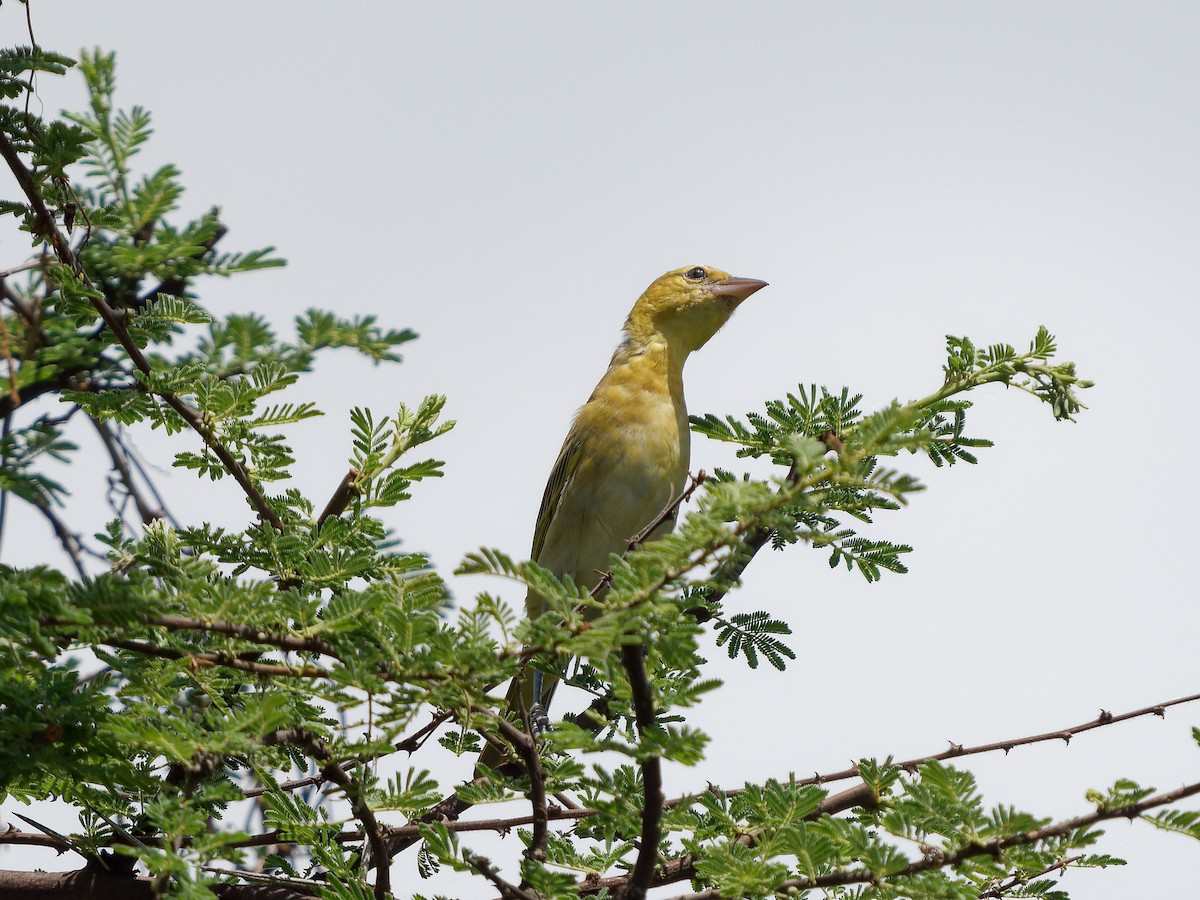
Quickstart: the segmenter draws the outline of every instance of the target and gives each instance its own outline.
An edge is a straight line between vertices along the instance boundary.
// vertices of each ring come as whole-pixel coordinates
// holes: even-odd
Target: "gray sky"
[[[945,333],[1024,346],[1043,322],[1059,336],[1062,354],[1098,382],[1077,425],[1053,423],[1047,409],[1017,393],[980,393],[972,430],[998,442],[979,466],[940,471],[906,459],[931,488],[878,532],[916,545],[908,573],[871,586],[803,548],[755,561],[732,609],[766,609],[792,623],[798,659],[785,673],[752,672],[712,650],[713,668],[728,684],[693,716],[714,738],[705,767],[669,773],[673,792],[840,768],[858,756],[907,756],[1049,730],[1195,691],[1194,512],[1194,342],[1200,233],[1200,7],[1183,3],[635,4],[239,3],[34,2],[34,31],[42,46],[71,53],[90,45],[118,51],[118,105],[149,107],[157,127],[143,165],[175,162],[184,172],[186,212],[222,205],[229,250],[275,244],[289,268],[206,285],[202,296],[216,311],[263,310],[282,326],[308,306],[377,314],[384,323],[419,331],[401,367],[375,369],[346,355],[326,357],[295,398],[316,400],[330,415],[297,432],[299,487],[323,502],[346,469],[349,406],[368,404],[380,415],[431,392],[446,393],[458,428],[435,446],[448,471],[389,519],[410,548],[428,550],[445,570],[481,544],[525,555],[544,481],[572,414],[603,371],[629,305],[658,273],[697,261],[770,282],[690,364],[686,378],[692,412],[742,413],[803,383],[852,386],[871,407],[924,395],[938,385]],[[1123,776],[1167,790],[1195,778],[1197,752],[1187,733],[1200,711],[1188,708],[1151,720],[972,763],[986,797],[1060,819],[1090,811],[1083,794]],[[1125,871],[1071,873],[1063,886],[1082,899],[1180,894],[1199,848],[1149,827],[1113,823],[1099,849],[1131,860]],[[213,488],[180,471],[162,476],[177,509],[236,523],[247,515],[232,482]],[[49,535],[38,518],[12,516],[4,538],[4,561],[46,559]],[[78,77],[39,82],[46,112],[81,103]],[[22,5],[0,7],[4,43],[25,43]],[[696,439],[692,467],[734,464],[725,448]],[[29,247],[9,230],[0,233],[0,267],[22,261]],[[103,502],[82,471],[66,474],[85,504]],[[503,585],[456,578],[459,597]],[[787,735],[770,749],[746,743],[751,732]],[[136,441],[151,460],[162,445],[149,435]],[[466,760],[442,769],[447,778],[467,776]]]

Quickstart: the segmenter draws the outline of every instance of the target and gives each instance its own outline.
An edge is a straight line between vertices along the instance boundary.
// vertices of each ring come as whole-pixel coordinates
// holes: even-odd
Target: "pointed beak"
[[[767,286],[768,282],[750,278],[732,277],[709,284],[709,289],[712,293],[722,296],[733,298],[739,302],[744,300],[757,291]]]

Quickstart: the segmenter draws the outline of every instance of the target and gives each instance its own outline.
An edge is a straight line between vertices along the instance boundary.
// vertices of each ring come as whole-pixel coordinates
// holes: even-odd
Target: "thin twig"
[[[251,642],[268,645],[291,651],[311,652],[339,659],[339,654],[332,645],[316,638],[302,638],[279,632],[269,631],[253,625],[213,620],[198,619],[172,614],[157,616],[143,615],[142,620],[145,624],[173,630],[195,631],[223,634],[244,639]]]
[[[1056,871],[1064,872],[1070,865],[1084,858],[1081,854],[1059,860],[1038,872],[1025,875],[1015,874],[991,887],[978,895],[978,900],[1000,900],[1011,890],[1032,880]]]
[[[34,258],[18,265],[6,269],[0,270],[0,279],[4,279],[24,271],[40,268],[48,258],[48,254],[40,254]]]
[[[408,737],[403,739],[393,746],[393,750],[412,753],[421,747],[432,733],[451,716],[449,712],[441,711],[435,714],[431,722]],[[261,787],[242,790],[243,796],[248,799],[260,796],[274,791],[287,792],[305,787],[324,784],[327,780],[323,774],[318,774],[285,782],[273,787]],[[347,770],[362,762],[366,762],[379,757],[367,756],[343,762],[342,767]]]
[[[677,498],[672,498],[660,513],[640,531],[627,542],[626,552],[635,548],[646,540],[664,524],[675,519],[681,505],[689,500],[699,486],[709,479],[705,470],[701,470],[695,475],[689,474],[690,484]]]
[[[45,500],[31,504],[48,520],[63,549],[71,560],[82,582],[86,584],[91,582],[90,576],[83,564],[81,554],[88,551],[77,535],[71,532],[63,521],[51,508],[49,502]]]
[[[1008,752],[1017,747],[1058,740],[1069,743],[1072,736],[1109,725],[1151,715],[1163,718],[1167,708],[1200,700],[1200,692],[1116,715],[1103,710],[1095,719],[1063,729],[1011,739],[970,746],[964,746],[952,743],[948,749],[939,753],[917,757],[893,763],[906,771],[913,771],[924,763],[998,751]],[[843,770],[811,776],[796,782],[800,784],[822,784],[860,776],[858,765]],[[742,789],[731,789],[724,794],[731,797],[740,793]]]
[[[148,525],[153,521],[164,516],[163,510],[154,508],[146,501],[134,479],[126,459],[127,453],[117,437],[112,432],[106,423],[90,415],[88,419],[96,429],[112,461],[113,466],[126,490],[127,495],[133,500],[143,525]]]
[[[502,878],[487,858],[467,852],[463,854],[464,861],[499,889],[503,900],[540,900],[539,895],[523,889]]]

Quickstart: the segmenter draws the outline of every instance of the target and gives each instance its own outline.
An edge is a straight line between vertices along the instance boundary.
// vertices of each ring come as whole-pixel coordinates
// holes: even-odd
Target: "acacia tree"
[[[311,310],[285,341],[253,312],[215,318],[198,299],[203,279],[281,264],[267,251],[227,253],[218,214],[175,224],[180,174],[170,166],[136,177],[136,153],[150,133],[144,110],[114,111],[114,58],[86,53],[78,64],[91,92],[90,109],[50,121],[27,111],[33,73],[64,75],[74,61],[34,47],[0,54],[0,147],[16,193],[0,205],[33,238],[34,256],[3,271],[0,485],[8,502],[30,504],[53,527],[70,568],[0,566],[0,799],[59,799],[79,814],[79,828],[65,835],[29,817],[0,836],[8,850],[37,845],[75,854],[81,866],[68,874],[2,870],[0,886],[15,896],[417,897],[425,878],[445,867],[476,875],[481,897],[643,897],[650,888],[688,881],[679,896],[1059,897],[1062,870],[1121,862],[1093,849],[1106,818],[1137,818],[1200,838],[1200,815],[1176,808],[1200,783],[1159,795],[1123,779],[1093,797],[1094,813],[1058,822],[981,801],[970,772],[947,760],[1070,736],[1195,699],[1183,698],[1045,733],[903,760],[864,760],[843,771],[666,798],[660,769],[665,759],[702,768],[706,736],[688,723],[688,711],[715,689],[701,651],[714,643],[751,666],[788,664],[787,624],[760,612],[735,612],[729,596],[763,548],[809,547],[870,580],[903,571],[906,546],[857,533],[860,524],[901,509],[919,482],[883,462],[917,452],[940,464],[972,463],[989,441],[966,434],[971,392],[994,383],[1018,389],[1068,421],[1082,409],[1075,392],[1086,387],[1043,327],[1025,351],[950,337],[941,377],[925,397],[864,414],[850,390],[800,389],[743,417],[696,416],[694,430],[773,464],[774,476],[699,475],[662,517],[689,503],[673,536],[630,546],[592,593],[493,549],[468,556],[457,571],[501,576],[538,589],[549,610],[531,623],[489,594],[452,605],[439,575],[419,553],[397,553],[380,516],[441,467],[422,447],[452,427],[435,395],[383,417],[364,408],[352,413],[354,455],[327,497],[308,497],[287,483],[294,452],[279,430],[318,411],[274,397],[308,373],[320,349],[347,346],[387,364],[413,333]],[[244,525],[233,529],[173,516],[127,440],[146,425],[174,436],[174,464],[209,479],[234,478],[247,502]],[[595,697],[586,711],[538,735],[492,691],[527,662],[557,672],[571,659],[566,682]],[[111,517],[98,536],[46,471],[46,461],[76,459],[72,427],[104,450],[114,486]],[[438,784],[421,760],[438,746],[472,759],[488,740],[508,762],[461,785]],[[471,831],[508,834],[511,859],[492,861],[471,850]],[[529,811],[491,820],[470,807],[523,797]],[[241,830],[228,821],[248,804],[257,812]]]

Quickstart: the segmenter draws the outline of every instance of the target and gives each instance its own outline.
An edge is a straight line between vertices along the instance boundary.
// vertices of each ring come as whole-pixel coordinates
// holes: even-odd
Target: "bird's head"
[[[626,331],[635,340],[651,340],[658,336],[671,346],[688,353],[700,348],[721,328],[740,303],[768,283],[760,280],[736,277],[710,266],[694,265],[680,268],[662,275],[649,286],[636,303],[626,323]]]

